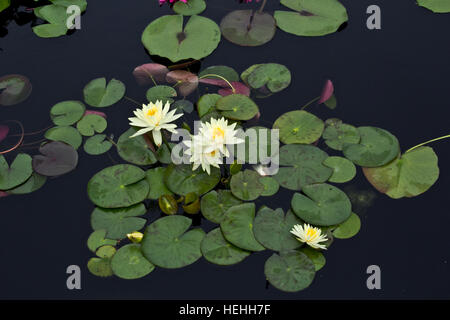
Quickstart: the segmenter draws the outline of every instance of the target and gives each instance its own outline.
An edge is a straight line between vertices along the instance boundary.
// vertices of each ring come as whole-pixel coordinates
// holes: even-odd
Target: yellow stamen
[[[147,116],[151,116],[155,115],[156,111],[157,113],[157,108],[155,107],[153,107],[149,109],[147,113]]]
[[[215,139],[217,137],[224,137],[224,131],[219,127],[215,127],[213,131],[213,139]]]

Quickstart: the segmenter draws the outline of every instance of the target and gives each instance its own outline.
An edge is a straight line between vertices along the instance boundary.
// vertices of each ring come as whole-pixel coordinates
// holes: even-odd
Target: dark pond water
[[[237,266],[219,267],[202,260],[186,268],[175,270],[158,269],[144,279],[128,281],[113,277],[105,279],[95,277],[88,272],[85,264],[92,255],[85,244],[91,231],[90,214],[94,207],[87,197],[86,184],[92,175],[113,163],[108,156],[91,157],[80,151],[79,168],[64,177],[49,180],[43,188],[30,195],[0,198],[0,298],[138,298],[161,299],[183,298],[258,299],[333,299],[450,298],[449,202],[450,178],[450,142],[441,142],[432,146],[439,157],[441,172],[438,182],[426,193],[413,199],[393,200],[379,193],[369,208],[359,208],[362,224],[361,232],[351,240],[337,240],[326,254],[327,264],[317,275],[310,288],[295,294],[287,294],[267,286],[262,268],[270,252],[255,253]],[[353,125],[372,125],[387,129],[399,138],[403,150],[429,139],[449,133],[450,45],[448,38],[450,15],[436,15],[417,6],[413,0],[398,0],[394,1],[342,0],[350,15],[349,25],[341,32],[324,37],[312,38],[297,37],[278,31],[272,42],[258,48],[242,48],[223,40],[218,49],[201,63],[203,67],[221,64],[228,65],[241,72],[253,63],[274,62],[286,65],[294,76],[289,88],[267,99],[258,100],[264,122],[273,122],[279,115],[302,105],[318,94],[325,79],[333,79],[340,107],[333,111],[318,106],[312,111],[323,118],[338,117]],[[131,72],[136,66],[151,61],[140,41],[141,32],[154,19],[171,11],[167,8],[159,8],[156,1],[127,1],[95,0],[90,2],[87,11],[82,17],[82,29],[69,36],[56,39],[41,39],[34,35],[29,24],[19,26],[10,22],[5,36],[0,39],[0,75],[18,73],[29,77],[33,85],[33,93],[25,102],[13,107],[1,107],[0,120],[19,119],[29,132],[50,126],[49,108],[57,102],[72,99],[82,100],[82,88],[90,80],[97,77],[117,78],[127,84],[127,96],[143,102],[146,90],[136,85]],[[119,134],[128,128],[127,118],[135,106],[124,100],[108,110],[108,132]],[[202,14],[217,21],[229,11],[242,5],[232,0],[208,0],[208,9]],[[367,6],[377,3],[382,8],[382,31],[369,31],[365,26]],[[66,290],[66,267],[72,263],[82,267],[82,290]],[[379,265],[382,273],[382,290],[369,291],[366,286],[366,268],[373,264]],[[288,208],[292,192],[282,191],[275,198],[263,199],[268,206]],[[359,177],[351,186],[357,190],[373,190],[358,171]],[[269,1],[268,10],[276,10],[278,1]],[[150,212],[149,218],[154,220],[159,214]]]

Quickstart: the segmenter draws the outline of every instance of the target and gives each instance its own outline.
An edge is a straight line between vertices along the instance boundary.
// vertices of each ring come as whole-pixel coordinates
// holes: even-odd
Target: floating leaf
[[[0,155],[0,190],[4,190],[3,191],[14,188],[20,185],[29,179],[32,174],[32,159],[28,154],[21,153],[16,156],[10,167],[3,155]]]
[[[106,78],[98,78],[91,81],[85,86],[83,90],[84,98],[85,102],[90,105],[96,107],[107,107],[112,105],[116,103],[121,100],[124,95],[126,90],[125,86],[121,81],[114,79],[110,80],[108,84],[106,84]]]
[[[207,18],[195,15],[189,18],[183,29],[183,15],[167,15],[159,18],[150,23],[144,31],[141,38],[144,45],[151,55],[156,55],[167,58],[174,62],[187,59],[194,59],[198,60],[207,56],[215,50],[220,41],[220,30],[217,24],[213,21]]]
[[[200,248],[201,243],[205,235],[204,231],[199,228],[188,231],[193,221],[187,217],[174,215],[161,218],[152,223],[146,230],[141,249],[145,257],[151,262],[157,266],[171,269],[184,267],[197,261],[202,255]]]
[[[176,89],[179,94],[184,97],[188,96],[190,94],[197,89],[198,85],[198,79],[197,75],[187,71],[183,70],[175,70],[167,73],[166,78],[167,82],[172,84],[176,84]]]
[[[74,128],[70,126],[58,126],[50,129],[45,132],[45,138],[49,140],[56,141],[60,141],[71,145],[74,149],[78,149],[82,143],[82,137],[78,131]]]
[[[111,261],[111,268],[115,275],[123,279],[136,279],[144,277],[155,269],[155,266],[146,259],[143,255],[140,248],[141,246],[137,244],[129,244],[120,248],[112,258]]]
[[[57,176],[65,174],[73,170],[77,166],[78,160],[78,154],[75,149],[71,146],[62,142],[55,141],[55,142],[46,143],[40,147],[39,151],[42,155],[35,155],[32,162],[33,170],[42,175],[47,176]]]
[[[91,155],[99,155],[105,153],[110,150],[110,149],[113,145],[110,141],[106,140],[105,141],[106,137],[105,133],[100,135],[95,135],[91,137],[90,137],[85,141],[84,148],[85,152]]]
[[[326,262],[324,255],[318,250],[312,248],[308,246],[305,246],[299,250],[301,252],[305,254],[313,263],[315,267],[316,272],[323,268]]]
[[[180,195],[186,195],[189,193],[194,192],[200,196],[214,188],[219,183],[221,176],[220,170],[216,167],[211,168],[211,175],[205,172],[199,168],[193,172],[191,165],[169,165],[166,170],[166,173],[164,179],[165,185],[174,193]]]
[[[267,207],[263,207],[258,212],[253,224],[255,225],[253,229],[256,240],[266,248],[275,251],[283,251],[297,249],[302,245],[290,232],[295,225],[303,222],[289,210],[286,215],[281,208],[274,210]]]
[[[33,27],[32,29],[34,33],[38,36],[42,38],[53,38],[62,36],[66,34],[68,30],[66,26],[62,24],[41,24],[43,25],[38,25]]]
[[[47,178],[35,172],[33,172],[29,179],[27,181],[13,189],[9,190],[8,191],[9,194],[15,194],[15,195],[32,193],[33,192],[41,188],[45,183],[47,179]]]
[[[139,230],[145,226],[146,219],[137,217],[144,215],[146,211],[145,205],[141,203],[130,207],[113,209],[98,208],[100,207],[95,208],[91,216],[91,225],[94,230],[107,230],[106,238],[110,239],[124,239],[128,233]]]
[[[301,252],[297,251],[290,251],[286,252],[281,252],[279,255],[275,253],[266,261],[264,269],[266,277],[270,284],[280,290],[288,292],[296,292],[307,288],[313,281],[315,274],[315,265],[308,256]]]
[[[177,96],[177,94],[176,90],[172,87],[164,85],[159,85],[151,88],[147,90],[146,96],[148,101],[151,102],[156,103],[159,99],[164,104],[168,103],[167,102],[171,103],[175,100],[173,98]]]
[[[186,100],[182,99],[184,100],[179,100],[174,102],[171,107],[174,109],[178,110],[177,111],[176,113],[188,113],[188,114],[192,112],[194,108],[193,103],[188,100]]]
[[[386,130],[374,127],[359,127],[358,129],[361,139],[358,144],[348,144],[344,145],[343,150],[344,156],[359,166],[368,167],[377,167],[382,166],[388,163],[398,156],[400,152],[399,142],[398,142],[397,138],[387,131]]]
[[[239,162],[256,164],[257,163],[262,163],[266,164],[270,162],[272,158],[276,155],[276,152],[278,152],[277,147],[272,147],[272,134],[270,129],[264,127],[258,126],[248,128],[245,132],[245,137],[244,139],[245,143],[239,144],[235,146],[235,153],[236,157]]]
[[[291,81],[291,74],[289,70],[283,65],[274,63],[267,63],[258,65],[249,73],[245,80],[251,87],[255,89],[259,89],[263,87],[267,88],[270,92],[275,93],[283,90],[288,87]]]
[[[234,206],[238,205],[242,203],[242,201],[233,196],[230,190],[219,190],[217,191],[211,191],[202,197],[201,202],[201,211],[204,217],[210,221],[216,223],[220,224],[222,221],[228,209]]]
[[[111,258],[100,258],[94,257],[89,260],[87,266],[89,271],[93,274],[100,277],[106,277],[114,275],[110,265]]]
[[[328,180],[332,174],[333,170],[323,165],[323,162],[328,156],[325,152],[315,146],[292,144],[290,145],[286,145],[280,148],[280,167],[277,174],[274,177],[283,187],[292,190],[300,190],[304,187],[311,184],[324,182]]]
[[[218,75],[226,79],[230,82],[235,82],[239,81],[239,75],[233,68],[226,66],[221,65],[217,66],[212,66],[208,67],[202,71],[198,74],[199,78],[210,79],[216,79],[216,77],[206,75]],[[198,80],[201,82],[202,80],[203,79]]]
[[[221,222],[220,225],[223,235],[227,241],[242,249],[249,251],[261,251],[265,249],[256,239],[253,232],[253,221],[255,217],[255,203],[246,203],[234,206],[227,210],[225,216]]]
[[[221,21],[220,28],[224,37],[231,42],[243,46],[258,46],[267,43],[274,37],[276,29],[275,21],[272,15],[251,10],[235,10],[226,15]]]
[[[85,136],[92,136],[96,133],[101,133],[106,129],[107,125],[107,121],[102,117],[98,115],[91,114],[89,115],[85,115],[77,124],[77,128],[80,133]]]
[[[204,0],[189,0],[189,1],[185,3],[180,1],[176,2],[173,6],[173,10],[177,13],[186,16],[190,16],[199,14],[205,10],[206,8],[206,4]]]
[[[87,187],[88,195],[93,203],[100,207],[107,208],[114,208],[127,207],[143,201],[147,196],[149,190],[149,186],[145,179],[145,172],[141,169],[132,165],[122,164],[105,168],[93,176],[90,180]]]
[[[281,141],[286,144],[300,143],[301,144],[310,144],[318,140],[321,136],[324,129],[324,125],[323,121],[311,113],[301,110],[295,110],[283,114],[274,122],[273,127],[275,129],[279,129],[279,136]]]
[[[1,12],[8,8],[11,4],[11,2],[10,2],[11,0],[0,0],[0,12]]]
[[[144,85],[155,84],[153,80],[157,83],[165,82],[166,78],[166,74],[170,71],[167,67],[163,65],[155,63],[147,63],[149,64],[144,64],[135,68],[133,72],[133,76],[134,76],[139,85]]]
[[[263,196],[270,196],[275,195],[278,191],[280,186],[278,182],[273,177],[265,176],[266,177],[261,177],[259,180],[260,183],[264,185],[264,191],[260,194]]]
[[[153,151],[149,149],[145,140],[144,136],[140,135],[132,138],[129,137],[137,132],[137,130],[133,128],[130,128],[120,136],[117,142],[117,150],[120,157],[124,160],[131,163],[138,165],[150,165],[156,163],[157,161],[156,157]]]
[[[242,171],[232,176],[230,184],[231,191],[236,198],[247,201],[251,201],[256,199],[263,193],[265,189],[264,185],[260,181],[260,176],[257,172],[247,169],[244,171]]]
[[[327,184],[312,184],[304,187],[302,191],[305,195],[299,193],[295,193],[292,199],[291,205],[295,214],[305,222],[318,226],[330,226],[342,223],[350,217],[351,213],[351,205],[350,201],[344,192],[334,186]]]
[[[32,90],[32,86],[29,80],[25,76],[14,74],[0,77],[0,105],[9,106],[17,104],[26,100],[31,93]]]
[[[234,94],[223,97],[216,102],[216,107],[224,117],[234,120],[249,120],[258,114],[259,110],[258,106],[248,97],[244,95],[240,94]]]
[[[54,124],[58,126],[67,126],[71,125],[75,123],[82,118],[85,112],[85,107],[83,103],[79,101],[64,101],[56,104],[51,108],[50,113],[51,118]]]
[[[241,249],[235,246],[230,243],[224,238],[220,228],[216,228],[211,231],[206,235],[201,244],[201,250],[205,259],[212,263],[219,265],[231,265],[236,264],[240,262],[250,255],[250,252]]]
[[[99,247],[106,245],[110,245],[114,246],[118,243],[117,242],[116,240],[106,239],[106,230],[95,230],[89,237],[87,243],[88,248],[93,252],[96,252]]]
[[[396,199],[404,197],[413,197],[421,194],[428,190],[437,180],[439,176],[438,158],[432,148],[424,146],[413,150],[404,154],[400,157],[389,163],[381,167],[371,168],[363,168],[363,172],[370,183],[379,191],[386,194],[390,197]]]
[[[348,20],[347,12],[344,6],[337,0],[281,0],[280,3],[289,8],[296,11],[283,11],[275,10],[274,17],[278,27],[283,31],[300,36],[320,36],[336,32],[341,25]]]
[[[178,205],[176,200],[175,199],[172,195],[161,195],[158,200],[159,208],[160,206],[161,211],[168,215],[172,215],[177,213],[178,209]]]
[[[230,87],[227,88],[219,89],[218,92],[221,96],[226,96],[234,94],[239,94],[247,96],[247,97],[250,96],[250,88],[249,88],[244,84],[240,82],[231,82],[231,84],[233,87],[233,89],[229,88]],[[233,90],[234,88],[234,92]]]
[[[417,0],[418,5],[426,8],[434,12],[435,13],[450,13],[450,2],[446,0]]]
[[[216,102],[222,97],[218,94],[205,94],[199,99],[197,103],[197,107],[198,113],[200,118],[207,114],[211,109],[215,109]]]
[[[101,247],[96,251],[96,255],[100,258],[111,258],[116,252],[116,251],[115,247],[108,245],[106,245]]]
[[[327,125],[323,133],[323,138],[325,139],[325,143],[332,149],[342,151],[345,144],[358,144],[360,141],[360,135],[357,129],[353,126],[345,124],[340,121],[331,121],[327,120]]]
[[[339,225],[333,231],[333,236],[338,239],[347,239],[352,237],[356,235],[359,231],[361,226],[361,222],[359,216],[354,213],[352,213],[350,217],[345,221]]]
[[[164,176],[166,171],[166,167],[158,167],[151,169],[147,170],[146,174],[146,178],[149,185],[149,192],[147,198],[155,200],[160,198],[163,195],[172,195],[172,192],[168,189],[164,183]]]
[[[324,165],[333,169],[333,173],[329,180],[330,182],[337,183],[344,183],[352,180],[356,175],[356,167],[352,162],[345,158],[337,156],[329,157],[323,162]]]

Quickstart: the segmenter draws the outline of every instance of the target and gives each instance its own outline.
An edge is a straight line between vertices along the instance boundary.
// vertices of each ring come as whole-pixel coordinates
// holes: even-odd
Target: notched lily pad
[[[274,123],[273,128],[281,130],[279,132],[280,139],[283,143],[288,144],[296,143],[301,144],[310,144],[318,140],[321,136],[324,129],[324,122],[313,114],[302,110],[297,110],[288,112],[280,116]]]
[[[111,259],[111,268],[114,274],[119,277],[123,279],[136,279],[141,278],[147,275],[155,269],[155,266],[144,257],[141,251],[139,244],[129,244],[120,248]]]
[[[1,77],[0,78],[0,105],[9,106],[17,104],[27,99],[30,94],[32,90],[32,86],[28,78],[21,75],[13,74]]]
[[[220,190],[216,191],[212,190],[201,198],[201,211],[204,217],[210,221],[216,223],[221,223],[228,209],[234,206],[242,203],[242,201],[235,197],[233,195],[230,190]]]
[[[77,166],[78,160],[78,153],[73,147],[63,142],[56,141],[54,142],[46,143],[40,147],[39,152],[42,154],[33,156],[32,165],[34,171],[44,176],[57,176],[65,174],[73,170]]]
[[[245,171],[242,171],[232,176],[230,184],[231,191],[236,198],[247,201],[251,201],[257,199],[265,190],[264,184],[260,183],[260,176],[256,171],[246,169]]]
[[[22,184],[14,188],[15,189],[8,190],[8,194],[26,194],[31,193],[38,190],[39,189],[44,185],[47,179],[46,177],[39,174],[35,172],[33,172],[29,179],[28,179]]]
[[[50,113],[51,118],[54,124],[58,126],[67,126],[71,125],[75,123],[82,118],[85,112],[85,107],[83,103],[79,101],[63,101],[56,104],[51,108]]]
[[[77,124],[77,128],[80,133],[84,136],[92,136],[96,133],[101,133],[106,130],[107,125],[107,123],[106,119],[98,115],[94,114],[88,114],[83,117]]]
[[[254,89],[260,89],[264,87],[272,93],[280,92],[281,91],[289,86],[291,82],[291,74],[289,70],[283,65],[274,63],[268,63],[264,64],[261,64],[252,69],[250,73],[246,77],[246,82]]]
[[[0,155],[0,190],[6,190],[14,188],[20,185],[29,179],[33,172],[32,167],[32,159],[28,154],[19,153],[16,157],[11,164],[10,167],[3,155]]]
[[[337,156],[329,157],[323,162],[324,165],[333,169],[333,173],[329,180],[330,182],[337,183],[344,183],[352,180],[356,175],[356,168],[354,164],[349,160],[345,158]]]
[[[202,241],[201,248],[202,253],[206,260],[212,263],[219,265],[232,265],[240,262],[250,255],[250,252],[241,249],[228,242],[223,236],[222,232],[220,228],[216,228],[209,232]]]
[[[156,163],[157,161],[156,157],[153,151],[148,148],[145,138],[141,135],[131,138],[130,137],[138,131],[134,128],[130,128],[120,136],[117,142],[117,151],[120,157],[124,160],[131,163],[138,165],[150,165]]]
[[[353,126],[343,123],[339,120],[328,119],[326,123],[326,127],[323,133],[323,137],[327,145],[331,148],[335,150],[342,151],[345,144],[356,144],[360,142],[360,135],[357,129]]]
[[[244,95],[240,94],[233,94],[226,96],[219,99],[216,104],[216,107],[224,117],[234,120],[250,120],[258,114],[259,110],[258,106],[248,97]]]
[[[159,100],[163,102],[164,106],[167,102],[171,103],[175,100],[173,98],[177,96],[177,92],[176,91],[173,87],[164,85],[160,85],[152,87],[147,91],[146,96],[148,101],[154,103]]]
[[[105,153],[110,150],[113,145],[110,141],[106,140],[106,135],[104,134],[100,134],[102,135],[95,135],[91,137],[90,137],[85,141],[84,148],[85,152],[91,155],[99,155]]]
[[[49,140],[63,142],[71,145],[74,149],[78,149],[82,143],[82,137],[78,131],[78,130],[70,126],[58,126],[49,129],[45,133],[45,138]]]
[[[205,0],[190,0],[185,3],[181,1],[176,2],[173,6],[173,10],[177,13],[185,16],[189,16],[196,15],[201,13],[206,9],[206,5]]]
[[[338,239],[347,239],[352,237],[356,235],[359,231],[361,227],[361,222],[359,216],[354,213],[352,213],[350,217],[345,221],[336,227],[333,231],[333,236]]]
[[[99,248],[106,245],[116,246],[117,242],[116,240],[108,239],[106,237],[106,230],[97,230],[93,232],[92,232],[87,241],[87,245],[88,247],[92,252],[96,252],[98,248]]]
[[[219,183],[221,176],[220,170],[218,168],[212,167],[209,175],[199,168],[193,172],[191,165],[169,165],[166,170],[164,181],[169,190],[178,195],[186,195],[189,193],[194,192],[200,196],[214,188]]]
[[[110,80],[108,84],[106,82],[106,78],[98,78],[91,81],[85,86],[83,90],[84,98],[85,102],[90,105],[96,107],[107,107],[112,105],[118,102],[125,94],[126,89],[124,84],[120,81],[115,79]]]
[[[418,5],[426,8],[430,10],[435,13],[450,13],[450,2],[447,0],[417,0]]]
[[[159,199],[162,195],[171,195],[173,194],[166,186],[164,182],[164,176],[166,171],[166,167],[158,167],[151,169],[147,170],[146,174],[146,178],[149,185],[149,193],[147,198],[155,200]]]

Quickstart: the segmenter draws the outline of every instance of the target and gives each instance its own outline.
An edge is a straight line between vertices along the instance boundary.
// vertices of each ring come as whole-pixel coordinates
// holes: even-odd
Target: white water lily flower
[[[196,170],[200,165],[203,170],[210,174],[210,166],[219,168],[219,164],[222,164],[223,160],[223,156],[221,154],[219,149],[212,150],[210,145],[206,143],[204,137],[200,135],[192,136],[192,140],[188,141],[184,141],[184,143],[188,148],[185,152],[185,154],[190,155],[190,162],[193,163],[193,169],[191,170]]]
[[[178,114],[175,114],[176,110],[170,110],[170,103],[166,102],[164,108],[161,100],[157,100],[155,104],[151,102],[147,105],[143,105],[142,109],[138,109],[133,112],[136,117],[129,118],[131,126],[141,127],[144,128],[139,130],[133,135],[129,137],[132,138],[146,133],[152,131],[153,139],[158,148],[161,145],[162,141],[161,129],[165,129],[172,133],[176,133],[176,125],[171,123],[183,115],[182,113]]]
[[[202,123],[199,129],[199,132],[207,142],[203,145],[208,145],[206,149],[207,152],[211,152],[218,149],[221,153],[227,157],[229,156],[229,152],[227,148],[227,145],[239,144],[245,141],[236,137],[237,130],[235,130],[236,122],[228,126],[228,120],[222,117],[221,119],[217,119],[211,118],[210,122]]]
[[[322,234],[322,230],[319,228],[313,227],[308,224],[304,224],[304,226],[300,225],[295,225],[290,232],[297,237],[300,242],[306,243],[310,246],[315,249],[322,249],[326,250],[326,246],[319,243],[324,242],[328,240],[326,235]]]

